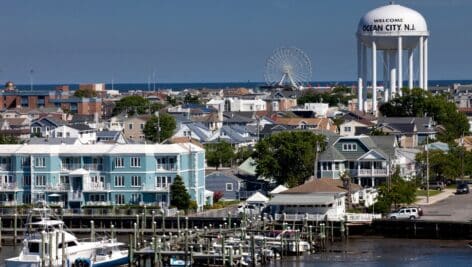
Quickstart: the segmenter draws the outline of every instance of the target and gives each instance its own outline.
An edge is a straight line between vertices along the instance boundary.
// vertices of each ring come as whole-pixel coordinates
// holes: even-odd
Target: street
[[[457,195],[453,194],[447,198],[439,201],[433,204],[427,205],[419,205],[423,208],[424,214],[421,218],[421,220],[430,220],[453,221],[472,221],[472,194],[467,194]],[[448,194],[445,191],[444,194]]]

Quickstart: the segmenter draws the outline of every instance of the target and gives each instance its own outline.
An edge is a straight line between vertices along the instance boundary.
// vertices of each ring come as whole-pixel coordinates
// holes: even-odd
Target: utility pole
[[[317,170],[318,154],[320,149],[319,147],[319,143],[318,141],[316,142],[315,151],[314,168],[313,180],[315,180],[317,177]]]
[[[157,120],[157,124],[156,128],[158,136],[157,138],[157,142],[160,143],[160,133],[161,129],[160,124],[160,120],[159,111],[156,111],[155,114],[157,118],[158,122]]]
[[[464,145],[464,133],[463,133],[460,141],[461,151],[461,180],[463,183],[464,179],[464,152],[465,154]]]
[[[427,137],[427,143],[425,147],[426,153],[426,182],[427,200],[428,205],[429,203],[429,151],[428,147],[429,143],[429,137]]]

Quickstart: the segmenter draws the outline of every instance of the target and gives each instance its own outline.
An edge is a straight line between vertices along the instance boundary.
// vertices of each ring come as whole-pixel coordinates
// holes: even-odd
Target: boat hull
[[[92,266],[90,267],[115,267],[128,264],[129,260],[128,256],[124,256],[124,257],[117,258],[99,262],[92,263]]]

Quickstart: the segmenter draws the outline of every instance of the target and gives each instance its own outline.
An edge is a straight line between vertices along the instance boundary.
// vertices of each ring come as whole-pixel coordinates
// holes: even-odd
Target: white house
[[[355,136],[356,134],[356,128],[359,127],[365,128],[370,126],[368,125],[363,123],[355,120],[349,120],[344,122],[339,125],[339,135],[342,136]]]
[[[88,126],[81,124],[77,125],[69,125],[71,126],[63,125],[55,128],[50,131],[51,137],[56,138],[78,138],[81,144],[91,144],[96,143],[97,137],[95,131]]]

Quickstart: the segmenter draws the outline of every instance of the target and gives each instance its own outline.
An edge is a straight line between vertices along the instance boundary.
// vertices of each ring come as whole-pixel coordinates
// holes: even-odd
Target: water
[[[365,267],[372,266],[451,266],[457,267],[462,266],[472,266],[472,248],[469,248],[466,241],[428,240],[391,239],[359,237],[348,241],[345,244],[339,243],[332,248],[335,252],[308,255],[297,258],[293,257],[285,259],[280,262],[274,262],[271,266],[289,267],[294,266],[302,267],[315,266],[348,266],[352,267],[359,266]]]
[[[171,89],[175,90],[194,89],[208,88],[209,89],[219,89],[243,87],[250,88],[256,88],[266,84],[262,82],[225,82],[220,83],[159,83],[154,86],[153,84],[141,83],[117,83],[113,85],[113,88],[120,91],[139,90],[148,91],[146,90],[161,89]],[[327,86],[340,85],[350,86],[357,85],[357,82],[353,81],[314,81],[308,84],[315,86]],[[472,80],[429,80],[429,87],[438,86],[444,86],[451,85],[455,83],[466,84],[472,84]],[[54,90],[59,85],[66,85],[64,84],[39,84],[34,86],[34,90]],[[16,87],[21,90],[30,90],[30,84],[16,85]],[[76,90],[80,86],[77,84],[68,84],[71,90]],[[111,89],[112,85],[110,84],[106,84],[106,89]]]
[[[427,240],[390,239],[367,237],[359,237],[348,240],[346,243],[337,243],[331,248],[334,252],[319,254],[308,255],[297,257],[287,257],[280,261],[276,261],[270,264],[271,267],[282,267],[335,266],[346,266],[353,267],[360,266],[364,267],[375,266],[452,266],[456,267],[465,266],[472,266],[472,248],[467,246],[467,241]],[[17,255],[21,247],[17,246],[16,248],[10,247],[3,247],[0,253],[0,267],[4,259]]]

